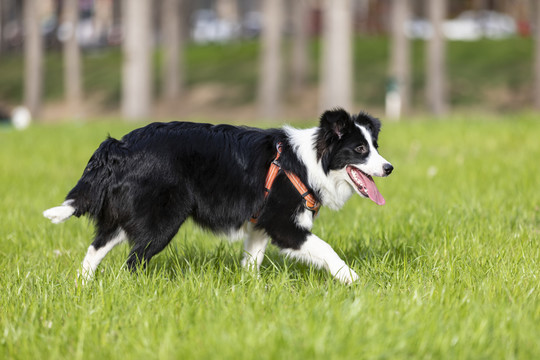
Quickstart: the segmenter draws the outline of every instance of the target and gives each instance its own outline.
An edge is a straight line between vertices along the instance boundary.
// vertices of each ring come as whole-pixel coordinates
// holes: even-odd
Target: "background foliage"
[[[508,111],[528,107],[531,99],[526,96],[532,87],[532,62],[533,40],[529,38],[514,38],[505,40],[484,40],[472,42],[448,42],[448,77],[450,81],[450,101],[457,110]],[[188,91],[210,84],[219,84],[223,90],[214,95],[214,100],[206,105],[218,108],[229,109],[255,101],[258,75],[259,44],[253,40],[225,45],[189,45],[186,49],[185,81]],[[354,90],[355,102],[371,109],[383,108],[387,76],[389,49],[389,38],[382,37],[358,37],[355,41],[354,65],[355,69]],[[119,49],[101,49],[84,55],[84,86],[90,99],[97,99],[100,106],[116,108],[120,102],[121,92],[121,72],[122,56]],[[23,60],[21,54],[4,54],[0,68],[0,98],[14,103],[22,101]],[[63,86],[62,53],[47,53],[45,65],[45,95],[49,101],[60,101],[63,96]],[[418,109],[422,109],[424,96],[425,74],[425,42],[415,40],[412,47],[412,74],[413,102]],[[309,83],[315,92],[318,81],[320,42],[314,39],[310,46],[310,57],[311,61]],[[154,72],[156,84],[155,89],[159,89],[162,79],[161,61],[156,61]],[[288,101],[295,102],[295,98],[286,91]],[[154,56],[158,58],[163,54],[158,51]]]

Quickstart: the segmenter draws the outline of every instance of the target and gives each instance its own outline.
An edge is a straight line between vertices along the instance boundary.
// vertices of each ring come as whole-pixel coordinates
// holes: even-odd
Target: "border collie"
[[[343,108],[323,112],[318,127],[307,129],[284,128],[263,130],[255,128],[181,122],[153,123],[129,133],[120,140],[109,138],[102,142],[89,161],[80,179],[62,205],[47,210],[42,213],[54,223],[60,223],[72,216],[88,215],[96,224],[96,233],[82,264],[82,282],[90,281],[100,262],[113,247],[127,240],[132,247],[126,265],[132,270],[145,263],[165,248],[189,216],[201,226],[214,232],[231,234],[241,230],[247,230],[242,266],[259,270],[269,238],[286,255],[327,269],[335,278],[344,283],[351,283],[359,277],[326,242],[310,232],[319,205],[339,210],[354,192],[380,205],[385,203],[371,176],[388,176],[394,167],[378,153],[377,141],[381,125],[379,120],[365,113],[350,116]]]

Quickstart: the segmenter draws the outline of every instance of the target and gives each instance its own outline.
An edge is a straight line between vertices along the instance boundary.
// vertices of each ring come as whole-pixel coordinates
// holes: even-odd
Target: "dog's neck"
[[[320,160],[317,159],[315,145],[318,128],[298,129],[286,126],[284,130],[292,147],[298,156],[301,162],[303,162],[307,169],[308,179],[308,184],[316,193],[323,205],[335,210],[339,210],[351,196],[354,191],[344,178],[340,171],[331,171],[327,174],[325,174]]]

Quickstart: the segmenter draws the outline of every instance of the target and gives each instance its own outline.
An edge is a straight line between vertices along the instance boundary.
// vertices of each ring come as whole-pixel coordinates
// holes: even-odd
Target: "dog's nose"
[[[392,172],[394,168],[393,167],[390,163],[387,163],[383,165],[383,169],[386,176],[390,175]]]

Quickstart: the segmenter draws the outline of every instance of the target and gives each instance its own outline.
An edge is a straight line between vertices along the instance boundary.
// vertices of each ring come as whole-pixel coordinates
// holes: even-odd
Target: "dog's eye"
[[[358,146],[354,149],[355,151],[356,152],[360,154],[366,154],[368,151],[367,147],[364,145],[360,145]]]

